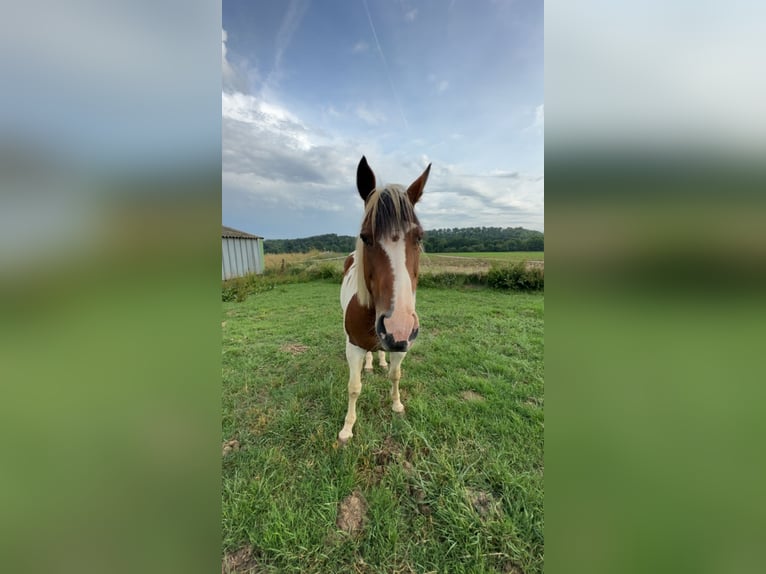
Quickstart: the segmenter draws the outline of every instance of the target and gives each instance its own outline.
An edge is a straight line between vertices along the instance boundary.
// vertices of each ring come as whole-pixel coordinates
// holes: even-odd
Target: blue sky
[[[380,183],[411,183],[431,161],[433,168],[417,212],[425,228],[484,226],[520,226],[543,231],[544,161],[543,3],[538,1],[488,0],[301,0],[252,2],[223,0],[222,179],[223,224],[270,238],[301,237],[324,233],[357,234],[363,206],[355,188],[355,168],[364,153]]]

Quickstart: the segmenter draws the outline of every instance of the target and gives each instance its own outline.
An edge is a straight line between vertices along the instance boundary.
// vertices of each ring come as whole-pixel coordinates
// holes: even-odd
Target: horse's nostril
[[[384,316],[380,315],[377,320],[376,329],[377,333],[381,335],[381,336],[386,335],[387,332],[384,323]]]

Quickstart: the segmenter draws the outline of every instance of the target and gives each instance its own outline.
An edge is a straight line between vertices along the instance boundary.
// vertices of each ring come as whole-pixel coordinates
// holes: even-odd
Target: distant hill
[[[426,231],[424,242],[425,251],[429,253],[510,251],[544,251],[544,234],[538,231],[528,230],[520,227],[512,228],[486,227],[439,229]],[[327,234],[297,239],[265,239],[264,244],[264,253],[303,253],[315,249],[322,251],[341,252],[351,252],[355,247],[356,237],[343,235]]]
[[[349,252],[354,250],[355,246],[355,237],[335,234],[325,234],[305,238],[293,239],[264,239],[264,253],[305,253],[313,249],[322,251],[341,252]]]

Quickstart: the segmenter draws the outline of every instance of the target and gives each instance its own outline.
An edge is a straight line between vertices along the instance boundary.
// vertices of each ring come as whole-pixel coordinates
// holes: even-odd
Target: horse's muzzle
[[[387,332],[384,323],[384,315],[380,315],[376,323],[376,332],[381,343],[381,346],[384,351],[393,352],[406,352],[419,333],[419,327],[414,328],[406,340],[395,340],[393,334]]]

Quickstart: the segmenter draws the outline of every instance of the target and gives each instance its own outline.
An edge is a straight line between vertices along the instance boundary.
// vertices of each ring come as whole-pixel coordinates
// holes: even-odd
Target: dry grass
[[[302,253],[264,254],[265,271],[270,272],[276,272],[297,265],[304,265],[310,262],[327,258],[334,258],[345,257],[346,254],[322,252],[318,250],[311,250],[310,252]],[[342,269],[343,259],[337,259]]]
[[[508,253],[493,253],[433,254],[425,253],[421,255],[420,265],[422,273],[458,273],[462,274],[479,273],[486,273],[494,263],[506,261],[517,261],[529,257],[528,266],[544,266],[544,261],[540,260],[541,254],[537,252],[531,252],[527,254],[518,252]],[[265,254],[265,269],[267,273],[274,273],[287,272],[291,268],[299,267],[304,268],[312,264],[321,263],[333,265],[342,271],[346,253],[335,253],[313,250],[307,253]]]

